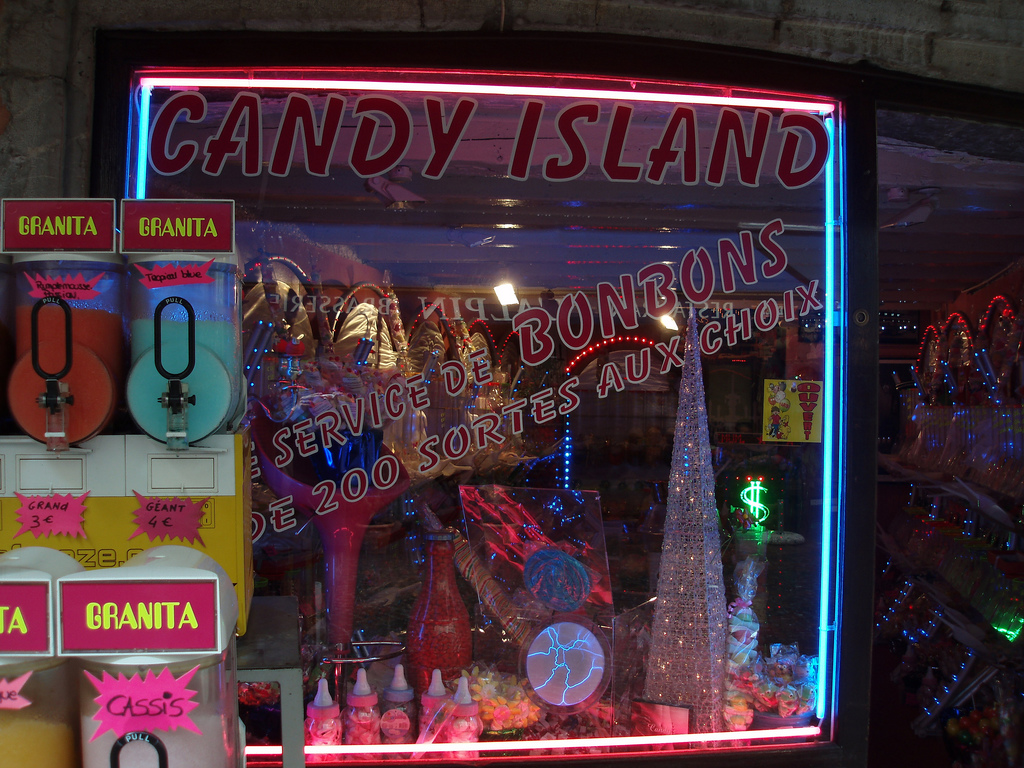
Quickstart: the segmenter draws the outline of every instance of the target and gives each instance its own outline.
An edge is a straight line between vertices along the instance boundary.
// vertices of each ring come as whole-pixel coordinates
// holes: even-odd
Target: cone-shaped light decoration
[[[690,707],[690,730],[701,734],[723,730],[722,707],[727,621],[726,605],[707,415],[695,314],[691,311],[688,322],[684,358],[682,365],[660,571],[650,653],[645,682],[645,698],[651,702]]]

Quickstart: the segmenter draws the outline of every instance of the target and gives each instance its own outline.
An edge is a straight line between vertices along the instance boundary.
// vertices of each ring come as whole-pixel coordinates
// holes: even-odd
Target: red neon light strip
[[[477,752],[571,748],[663,745],[737,741],[768,740],[819,736],[820,726],[807,726],[766,730],[659,736],[591,738],[532,741],[519,741],[401,745],[382,745],[306,746],[305,754],[336,755],[456,752]],[[246,755],[274,756],[283,754],[281,746],[246,746]]]
[[[835,105],[825,103],[774,98],[736,97],[623,91],[600,89],[545,87],[541,86],[400,82],[334,79],[322,79],[238,77],[209,77],[176,75],[172,76],[142,76],[139,84],[144,88],[238,88],[347,90],[351,89],[399,92],[476,94],[485,95],[547,96],[565,98],[620,99],[628,95],[632,100],[677,104],[703,104],[807,111],[822,114],[832,114]]]

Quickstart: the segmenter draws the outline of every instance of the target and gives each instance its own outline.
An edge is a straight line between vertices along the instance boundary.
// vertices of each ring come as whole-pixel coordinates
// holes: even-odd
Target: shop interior
[[[876,641],[873,666],[871,765],[888,766],[927,755],[931,765],[1007,764],[999,724],[1020,720],[1009,705],[1020,694],[1021,554],[1020,421],[1021,363],[1019,339],[1024,224],[1020,208],[1024,171],[1021,129],[937,115],[881,110],[878,116],[879,223],[879,453]]]

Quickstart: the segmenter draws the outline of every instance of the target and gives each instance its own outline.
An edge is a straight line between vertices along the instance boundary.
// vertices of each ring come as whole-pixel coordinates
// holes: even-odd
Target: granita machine
[[[160,768],[238,768],[244,761],[238,715],[235,634],[238,606],[230,578],[214,560],[190,547],[169,545],[151,548],[131,558],[124,566],[70,575],[59,580],[60,616],[60,656],[76,658],[81,666],[78,686],[83,768],[132,768],[156,765]]]

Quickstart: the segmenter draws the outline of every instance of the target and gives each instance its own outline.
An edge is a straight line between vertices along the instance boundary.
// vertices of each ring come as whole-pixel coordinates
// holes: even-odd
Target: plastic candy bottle
[[[405,679],[403,664],[398,664],[395,669],[392,683],[383,691],[383,702],[381,708],[381,730],[382,742],[388,744],[405,744],[414,742],[418,731],[418,709],[413,690]]]
[[[314,700],[307,705],[305,725],[305,744],[309,746],[339,746],[342,742],[342,721],[340,717],[340,708],[337,702],[333,701],[328,690],[326,678],[321,678],[318,683],[317,692]],[[320,762],[330,759],[328,755],[306,755],[307,762]]]
[[[344,744],[357,745],[377,744],[381,743],[380,716],[377,693],[369,686],[364,669],[360,668],[357,672],[356,684],[348,695],[343,720]]]
[[[448,692],[443,683],[440,669],[433,669],[429,688],[422,694],[420,702],[419,723],[420,741],[433,741],[437,739],[437,731],[440,726],[440,716],[437,722],[433,722],[436,716],[449,698]],[[433,731],[433,738],[423,738],[422,735],[429,735],[429,731]]]
[[[471,663],[472,655],[471,629],[468,611],[458,591],[454,558],[454,543],[458,535],[453,530],[429,531],[424,534],[426,561],[423,586],[411,613],[407,633],[407,661],[406,672],[415,691],[421,693],[427,688],[433,669],[440,669],[443,681],[451,681],[458,677],[462,669]]]
[[[454,699],[454,711],[445,733],[444,742],[449,743],[475,743],[479,741],[483,728],[483,724],[479,712],[479,703],[472,699],[469,691],[467,678],[460,677],[458,686]],[[453,757],[474,758],[478,756],[478,751],[463,751],[457,753],[453,753]]]

